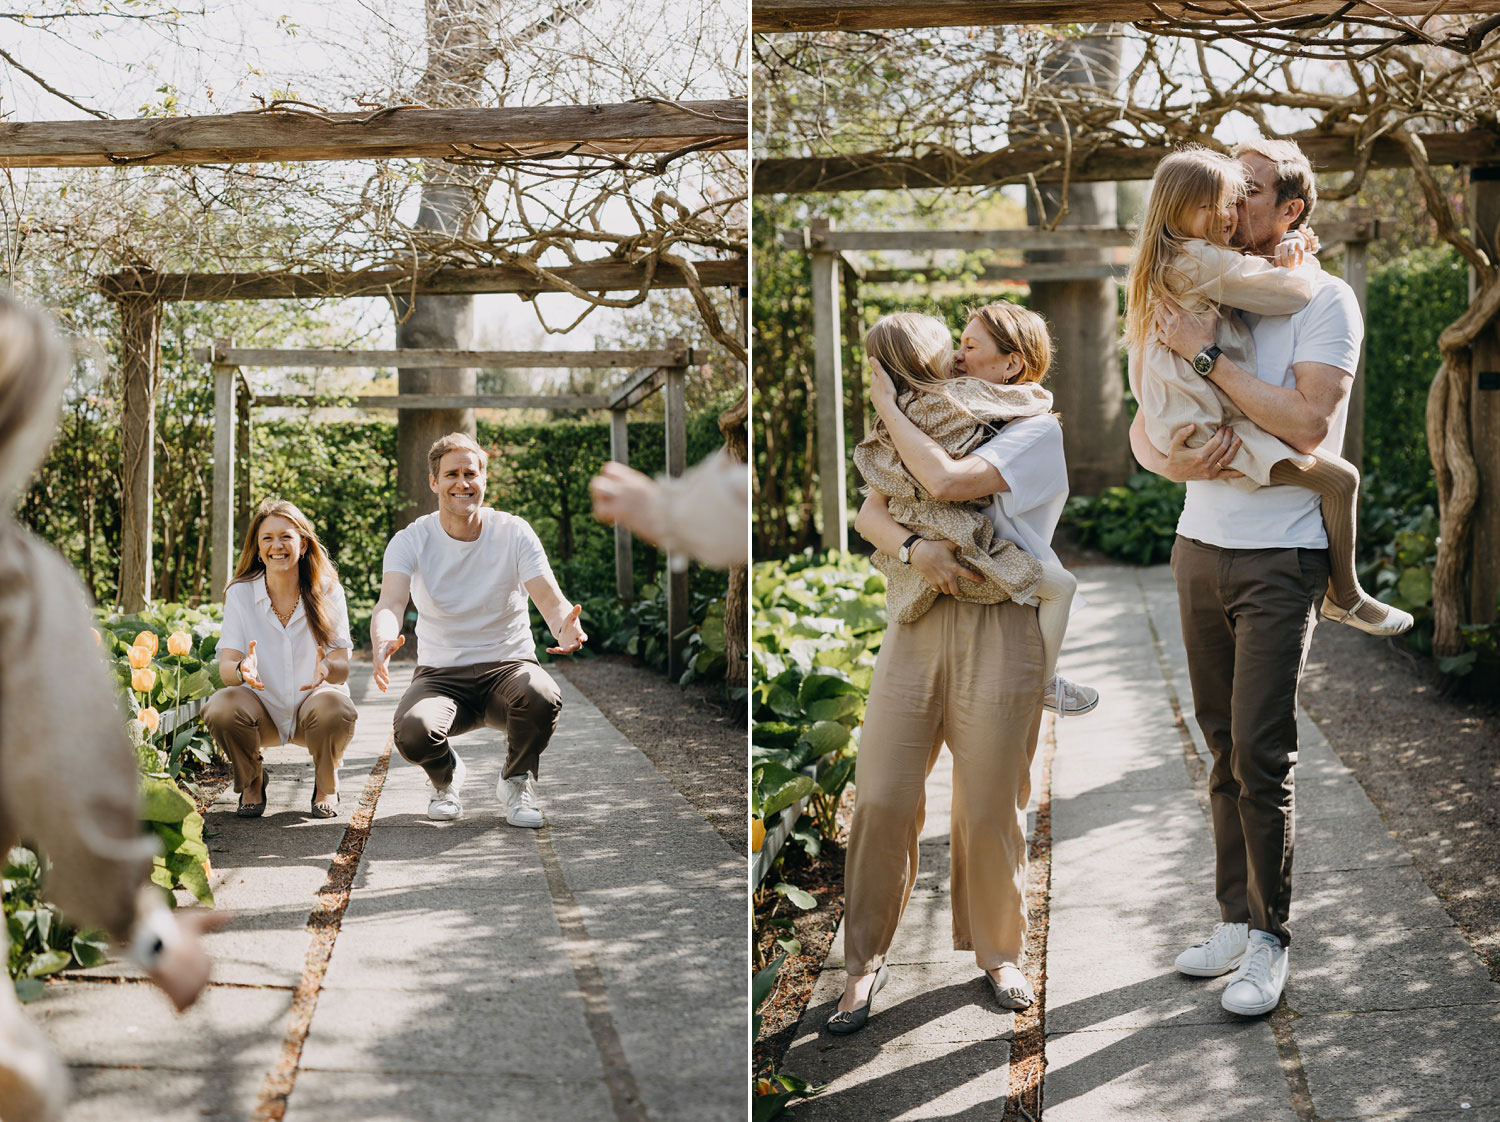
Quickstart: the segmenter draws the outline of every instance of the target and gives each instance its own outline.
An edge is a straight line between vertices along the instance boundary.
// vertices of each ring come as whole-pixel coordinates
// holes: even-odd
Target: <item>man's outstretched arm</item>
[[[405,643],[401,633],[401,625],[410,593],[410,574],[388,570],[383,574],[380,596],[371,619],[370,629],[372,646],[373,680],[378,689],[385,693],[389,684],[389,658]]]
[[[524,588],[557,640],[558,646],[546,649],[552,654],[571,654],[581,649],[587,639],[579,621],[581,607],[568,601],[561,591],[552,575],[549,571],[524,582]]]

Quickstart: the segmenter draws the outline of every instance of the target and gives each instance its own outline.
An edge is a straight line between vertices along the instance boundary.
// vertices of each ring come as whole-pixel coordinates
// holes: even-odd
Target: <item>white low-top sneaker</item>
[[[439,788],[433,785],[433,792],[427,810],[427,818],[436,821],[449,821],[459,819],[462,814],[461,791],[467,770],[461,758],[453,751],[455,763],[452,777],[449,785],[445,788]]]
[[[1289,973],[1289,952],[1273,934],[1253,929],[1249,936],[1249,945],[1244,958],[1221,998],[1223,1009],[1244,1016],[1255,1016],[1271,1012],[1280,1001]]]
[[[1246,923],[1221,923],[1215,927],[1210,938],[1183,951],[1175,960],[1175,967],[1179,972],[1196,977],[1215,977],[1229,972],[1238,966],[1246,950],[1249,930]]]
[[[529,772],[509,780],[502,777],[497,788],[497,797],[504,808],[507,822],[513,826],[528,828],[540,828],[544,823],[543,816],[536,799],[534,778]]]
[[[1044,688],[1043,709],[1056,713],[1059,717],[1079,715],[1092,711],[1099,703],[1099,694],[1094,688],[1069,681],[1059,676],[1055,676]]]

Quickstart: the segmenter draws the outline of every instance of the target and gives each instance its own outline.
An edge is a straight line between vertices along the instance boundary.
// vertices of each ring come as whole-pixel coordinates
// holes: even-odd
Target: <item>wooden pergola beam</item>
[[[1127,247],[1133,243],[1136,227],[1081,227],[1037,228],[861,231],[821,230],[809,227],[781,232],[782,245],[794,250],[839,252],[862,251],[906,252],[951,250],[972,251],[987,249],[1008,250],[1067,250]],[[1351,241],[1379,240],[1383,222],[1389,226],[1393,219],[1367,218],[1313,223],[1324,247]]]
[[[644,101],[605,105],[451,109],[397,108],[369,113],[313,113],[292,109],[193,117],[0,123],[0,167],[37,168],[186,165],[410,158],[482,158],[502,160],[670,153],[689,148],[723,150],[744,149],[748,136],[748,103],[742,98],[671,103]]]
[[[753,191],[766,194],[791,194],[873,190],[991,186],[1024,180],[1029,174],[1039,183],[1062,183],[1064,176],[1062,149],[1042,146],[995,153],[945,153],[910,158],[874,153],[827,157],[765,158],[754,162]],[[1113,146],[1075,151],[1066,177],[1073,183],[1149,180],[1158,162],[1173,150],[1167,146]],[[1500,162],[1500,133],[1475,129],[1463,132],[1422,134],[1431,164],[1476,165]],[[1318,172],[1349,171],[1357,165],[1356,146],[1352,136],[1320,135],[1293,136]],[[1398,142],[1383,138],[1372,145],[1370,167],[1409,167],[1409,160]]]
[[[1384,0],[1380,3],[1346,3],[1339,0],[1317,0],[1291,5],[1282,0],[1245,0],[1241,3],[1139,2],[1135,0],[1095,3],[1046,0],[855,0],[757,0],[752,6],[752,31],[779,32],[834,30],[863,30],[1073,22],[1094,23],[1181,18],[1203,21],[1219,17],[1243,26],[1247,9],[1258,9],[1270,20],[1321,15],[1338,15],[1343,18],[1403,16],[1420,18],[1440,9],[1443,15],[1500,12],[1500,0],[1475,0],[1438,6],[1430,0]]]
[[[596,261],[578,265],[549,267],[543,277],[517,266],[446,268],[415,275],[405,269],[375,269],[359,272],[217,273],[158,273],[148,270],[130,270],[99,277],[98,286],[113,299],[136,294],[166,302],[484,294],[566,291],[563,282],[591,292],[688,287],[686,278],[678,267],[659,263],[649,276],[645,267],[618,261]],[[710,287],[746,285],[748,266],[743,258],[696,262],[695,267],[701,283]]]
[[[344,396],[335,394],[296,394],[256,395],[252,403],[255,407],[284,407],[289,406],[401,410],[410,409],[464,409],[479,408],[502,409],[570,409],[583,410],[606,409],[610,407],[610,398],[604,395],[563,394],[559,395],[421,394]]]
[[[631,351],[615,350],[583,351],[482,351],[431,349],[364,350],[228,348],[221,351],[210,348],[197,348],[192,353],[196,361],[241,367],[424,368],[524,369],[529,368],[636,368],[686,364],[690,362],[688,351]]]

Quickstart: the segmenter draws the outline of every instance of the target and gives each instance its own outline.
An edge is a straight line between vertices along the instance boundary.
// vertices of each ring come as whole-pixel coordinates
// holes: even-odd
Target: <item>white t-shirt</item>
[[[250,640],[255,640],[257,665],[265,690],[255,692],[276,724],[282,743],[287,743],[295,729],[297,707],[315,691],[302,692],[300,688],[313,680],[318,645],[308,622],[304,603],[300,599],[284,629],[273,610],[263,577],[230,585],[225,592],[223,621],[217,650],[236,650],[248,654]],[[329,618],[333,633],[329,650],[352,648],[345,595],[337,581],[328,592]],[[347,684],[326,685],[319,687],[349,694]]]
[[[509,513],[482,507],[480,536],[473,542],[455,540],[444,531],[437,512],[420,517],[393,537],[385,550],[383,571],[409,574],[412,598],[419,612],[417,627],[419,665],[435,667],[466,666],[504,660],[535,660],[535,648],[530,629],[525,582],[540,576],[551,576],[550,565],[537,535],[524,519]]]
[[[996,527],[998,536],[1011,541],[1042,562],[1062,566],[1051,541],[1069,494],[1062,430],[1057,418],[1049,414],[1009,421],[1000,432],[971,453],[995,467],[1008,483],[1008,490],[996,493],[985,513]],[[1075,597],[1074,609],[1081,607],[1083,602]]]
[[[1184,508],[1178,524],[1178,534],[1218,547],[1240,549],[1277,548],[1324,548],[1328,545],[1317,492],[1291,485],[1268,486],[1247,493],[1223,481],[1189,481]],[[1364,330],[1355,294],[1345,282],[1319,270],[1310,302],[1300,311],[1287,316],[1244,315],[1255,342],[1257,378],[1282,388],[1295,385],[1294,363],[1318,362],[1352,373],[1357,367]],[[1341,454],[1347,416],[1347,398],[1339,405],[1319,450],[1335,455]]]

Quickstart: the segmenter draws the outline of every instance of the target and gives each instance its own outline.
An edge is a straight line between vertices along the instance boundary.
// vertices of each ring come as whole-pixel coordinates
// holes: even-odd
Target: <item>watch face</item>
[[[1213,364],[1213,358],[1207,355],[1201,353],[1193,358],[1193,364],[1194,370],[1201,375],[1205,375],[1211,371]]]

